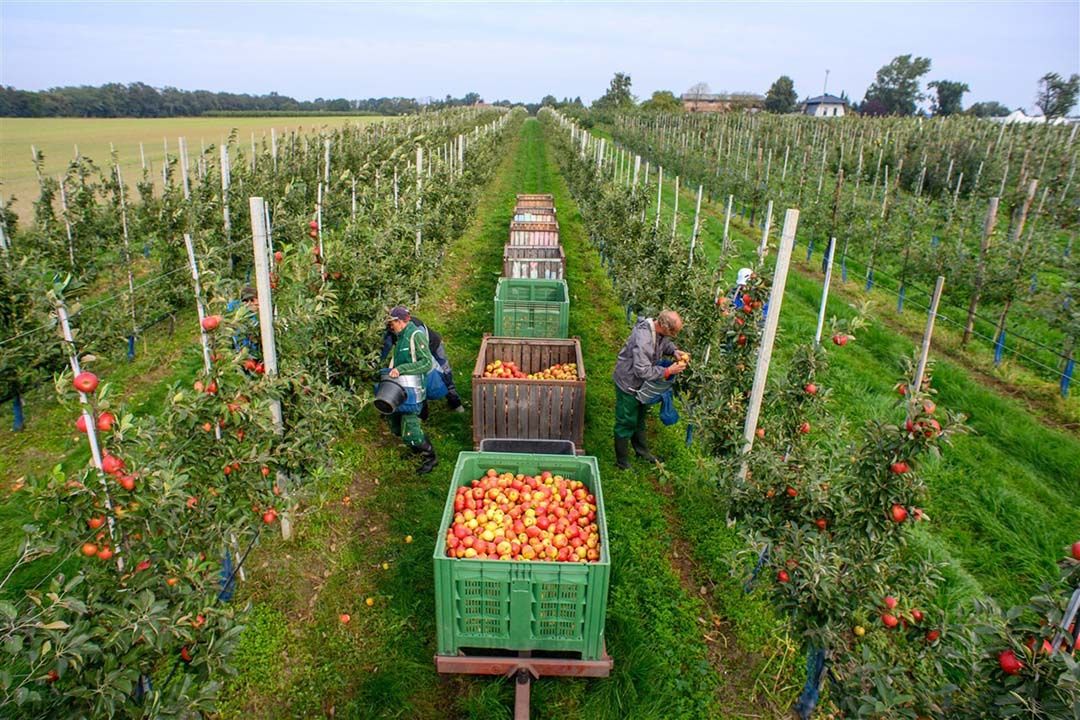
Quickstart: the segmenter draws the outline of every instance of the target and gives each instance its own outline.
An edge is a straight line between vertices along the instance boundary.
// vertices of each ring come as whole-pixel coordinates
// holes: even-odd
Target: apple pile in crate
[[[506,361],[497,360],[486,365],[483,377],[488,378],[506,378],[540,380],[577,380],[577,368],[576,363],[565,363],[557,364],[535,373],[525,373],[518,367],[514,361]]]
[[[544,471],[534,476],[506,472],[501,474],[490,468],[485,476],[457,489],[454,504],[455,515],[447,533],[446,544],[448,557],[499,560],[586,562],[600,560],[600,539],[596,516],[596,499],[583,483]]]

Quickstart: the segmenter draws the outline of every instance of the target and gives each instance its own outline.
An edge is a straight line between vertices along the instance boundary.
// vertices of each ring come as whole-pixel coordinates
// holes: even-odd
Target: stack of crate
[[[567,283],[564,278],[565,258],[559,239],[559,229],[552,195],[519,195],[510,224],[509,240],[504,251],[504,273],[497,286],[494,302],[494,335],[484,337],[473,372],[473,429],[476,446],[485,439],[571,440],[580,452],[583,441],[585,373],[579,339],[568,337],[569,299]],[[558,380],[484,376],[494,362],[510,363],[526,375],[540,372],[557,365],[575,364],[575,378]]]
[[[484,335],[472,376],[473,438],[479,452],[460,452],[446,500],[434,555],[437,643],[436,665],[440,672],[515,674],[526,661],[532,676],[539,676],[534,664],[544,663],[544,675],[607,676],[612,666],[605,649],[604,630],[611,561],[598,462],[582,454],[585,410],[585,372],[580,339],[567,337],[569,306],[564,257],[552,195],[518,195],[504,256],[504,272],[495,293],[494,335]],[[498,559],[455,556],[447,552],[447,537],[457,509],[457,489],[493,471],[517,476],[550,474],[583,482],[596,499],[600,554],[588,562],[557,562],[541,559]],[[527,700],[517,706],[515,717],[527,716]],[[516,674],[519,702],[522,688],[521,674]],[[517,660],[515,652],[529,657],[527,661]],[[524,531],[515,540],[525,542]]]

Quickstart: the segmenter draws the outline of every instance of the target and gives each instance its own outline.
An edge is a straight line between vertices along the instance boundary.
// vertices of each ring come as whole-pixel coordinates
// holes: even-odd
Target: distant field
[[[37,196],[37,181],[31,158],[31,144],[45,155],[45,171],[50,175],[60,175],[74,155],[76,144],[80,154],[91,158],[100,165],[108,162],[111,142],[115,146],[126,182],[132,185],[141,172],[139,143],[143,142],[147,160],[160,178],[160,164],[163,157],[163,142],[167,138],[170,154],[176,154],[179,136],[186,138],[192,163],[202,144],[219,144],[235,128],[238,132],[238,143],[249,148],[253,131],[258,142],[275,127],[280,135],[287,129],[335,127],[349,123],[371,123],[395,118],[360,116],[317,117],[313,116],[283,116],[279,117],[191,117],[150,119],[0,118],[0,193],[5,201],[13,195],[18,199],[14,208],[22,219],[29,217],[32,202]]]

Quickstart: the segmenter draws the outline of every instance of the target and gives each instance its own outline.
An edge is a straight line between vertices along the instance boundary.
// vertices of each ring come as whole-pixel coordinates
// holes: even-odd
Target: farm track
[[[242,599],[254,602],[254,621],[241,637],[240,674],[224,692],[223,718],[325,716],[380,718],[508,718],[513,688],[494,678],[439,677],[434,671],[434,589],[430,558],[447,485],[458,450],[472,449],[469,415],[452,415],[438,402],[428,423],[441,463],[431,476],[415,477],[414,464],[369,408],[357,427],[335,450],[335,467],[320,496],[298,522],[298,538],[290,544],[269,538],[250,559],[251,579],[241,587]],[[515,192],[554,192],[560,213],[571,291],[571,333],[581,336],[591,382],[587,396],[586,451],[599,457],[607,498],[613,561],[607,628],[608,650],[616,661],[612,679],[592,681],[557,679],[539,681],[533,687],[533,718],[755,718],[763,711],[748,669],[765,660],[740,650],[735,635],[723,635],[724,654],[711,639],[724,633],[688,571],[679,572],[684,556],[671,541],[677,529],[668,520],[688,496],[669,497],[655,483],[655,468],[615,473],[610,438],[613,392],[609,375],[625,329],[624,318],[552,158],[546,155],[538,122],[528,121],[508,146],[506,158],[480,202],[473,225],[448,249],[442,272],[414,312],[445,335],[461,396],[470,397],[470,371],[483,333],[491,330],[491,303]],[[719,664],[721,654],[744,669],[728,675]],[[664,447],[675,446],[672,432],[657,439]],[[339,622],[339,613],[350,613],[348,625]]]

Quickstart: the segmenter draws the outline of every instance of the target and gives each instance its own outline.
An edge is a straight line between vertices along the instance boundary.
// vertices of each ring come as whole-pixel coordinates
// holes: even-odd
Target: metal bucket
[[[407,398],[407,393],[404,387],[393,379],[384,379],[377,386],[373,403],[376,409],[381,413],[387,415],[393,414],[399,405],[405,402]]]

